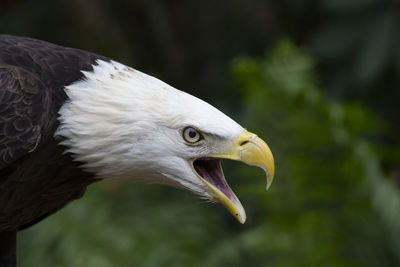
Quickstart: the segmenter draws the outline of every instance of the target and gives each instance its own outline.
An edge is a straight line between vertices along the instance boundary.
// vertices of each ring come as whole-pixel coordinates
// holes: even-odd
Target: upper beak
[[[267,179],[267,184],[266,189],[268,190],[272,183],[274,177],[275,169],[274,159],[271,151],[267,144],[255,134],[247,131],[244,131],[237,137],[232,147],[228,148],[228,150],[220,154],[215,154],[212,156],[216,157],[240,161],[252,166],[256,166],[261,168],[265,171]]]
[[[261,167],[265,171],[267,179],[267,184],[266,188],[268,189],[272,183],[274,177],[275,167],[273,156],[271,151],[265,142],[255,134],[247,131],[244,131],[231,143],[227,146],[224,152],[220,153],[212,154],[211,157],[221,158],[234,160],[243,162],[249,165]],[[246,219],[246,215],[243,207],[237,197],[232,192],[233,198],[228,198],[213,186],[205,181],[202,182],[205,182],[211,192],[210,192],[219,202],[225,206],[228,210],[239,222],[244,223]]]

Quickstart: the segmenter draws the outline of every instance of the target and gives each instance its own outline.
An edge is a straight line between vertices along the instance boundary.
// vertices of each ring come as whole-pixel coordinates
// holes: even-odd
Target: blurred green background
[[[43,266],[81,267],[158,266],[400,266],[400,89],[400,1],[396,0],[298,0],[274,1],[248,0],[244,1],[122,0],[28,0],[0,0],[0,32],[33,37],[64,45],[96,52],[151,74],[216,106],[267,141],[276,158],[276,179],[267,193],[263,171],[232,162],[223,162],[226,178],[247,209],[248,221],[241,226],[219,205],[209,206],[190,193],[167,187],[121,182],[100,183],[90,186],[84,198],[69,205],[55,215],[19,234],[18,261],[20,267]]]

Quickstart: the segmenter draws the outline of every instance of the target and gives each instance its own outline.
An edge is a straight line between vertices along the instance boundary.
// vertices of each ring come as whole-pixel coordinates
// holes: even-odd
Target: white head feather
[[[209,197],[204,184],[195,175],[190,164],[190,160],[212,153],[212,146],[187,146],[182,137],[182,129],[187,126],[192,126],[216,138],[233,139],[245,130],[230,118],[209,104],[184,92],[178,90],[155,78],[114,61],[108,62],[99,60],[91,72],[84,72],[84,79],[68,86],[64,89],[69,98],[59,111],[60,126],[54,135],[66,137],[61,144],[66,146],[76,160],[85,163],[81,166],[101,178],[125,178],[153,183],[167,184],[188,189],[205,197]]]

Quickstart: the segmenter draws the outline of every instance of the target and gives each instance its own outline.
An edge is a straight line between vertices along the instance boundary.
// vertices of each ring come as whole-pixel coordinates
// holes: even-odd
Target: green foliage
[[[369,138],[383,131],[384,127],[373,114],[361,106],[353,103],[346,104],[329,101],[320,94],[313,73],[313,63],[311,58],[301,49],[295,47],[285,39],[263,60],[244,59],[238,60],[234,68],[235,80],[243,92],[245,98],[246,118],[255,132],[264,133],[276,158],[277,172],[277,180],[268,197],[269,214],[265,221],[273,228],[280,228],[286,225],[285,231],[289,239],[287,244],[292,244],[280,258],[275,256],[277,265],[289,263],[291,265],[359,265],[368,266],[397,265],[400,259],[396,252],[399,248],[398,243],[398,215],[399,191],[384,178],[377,157],[367,143]],[[285,201],[277,205],[271,203],[278,200]],[[275,223],[271,220],[281,218]],[[280,232],[274,229],[273,233]]]
[[[261,170],[224,161],[224,169],[228,180],[247,209],[248,219],[245,225],[239,225],[220,205],[209,209],[188,193],[169,188],[124,183],[91,186],[83,199],[73,203],[60,212],[41,223],[22,233],[19,238],[19,266],[93,266],[100,267],[123,266],[393,266],[399,265],[400,217],[398,213],[400,202],[398,190],[388,181],[384,179],[378,159],[368,143],[370,138],[379,133],[384,127],[372,113],[356,103],[340,103],[329,101],[321,94],[314,72],[314,61],[308,54],[287,40],[283,40],[263,59],[239,58],[233,63],[232,79],[242,98],[242,122],[248,129],[257,133],[268,142],[276,160],[276,179],[268,193],[260,183],[265,176]]]

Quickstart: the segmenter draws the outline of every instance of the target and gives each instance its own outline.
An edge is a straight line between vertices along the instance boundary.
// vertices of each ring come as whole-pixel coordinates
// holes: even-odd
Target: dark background
[[[248,222],[241,226],[220,206],[209,207],[189,193],[166,187],[113,182],[91,185],[85,197],[43,222],[22,233],[19,238],[19,266],[228,266],[386,266],[400,265],[400,148],[400,106],[400,2],[396,0],[274,1],[248,0],[217,1],[105,0],[36,1],[0,0],[0,33],[28,36],[101,54],[155,76],[216,106],[250,130],[258,133],[270,146],[276,159],[276,181],[267,193],[262,171],[230,162],[223,162],[227,178],[248,212]]]

